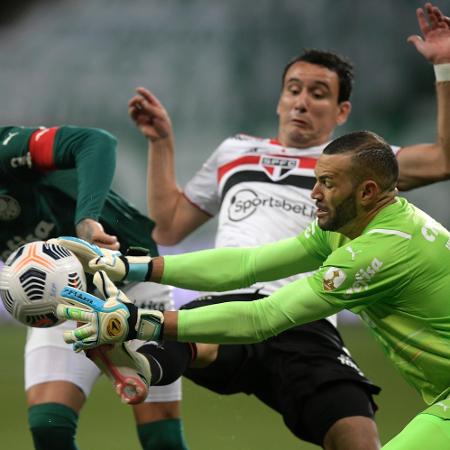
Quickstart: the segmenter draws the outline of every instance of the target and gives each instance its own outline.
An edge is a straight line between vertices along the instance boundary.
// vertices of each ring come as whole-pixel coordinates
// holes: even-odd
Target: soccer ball
[[[59,245],[42,241],[38,241],[23,245],[10,255],[0,272],[0,293],[6,310],[16,319],[27,326],[44,328],[54,326],[64,321],[56,317],[56,308],[59,302],[67,303],[60,296],[60,292],[66,285],[86,291],[86,280],[81,263],[71,251]]]

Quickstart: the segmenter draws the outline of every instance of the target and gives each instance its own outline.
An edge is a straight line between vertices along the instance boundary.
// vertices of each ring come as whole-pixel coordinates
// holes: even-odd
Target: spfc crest
[[[282,179],[288,176],[294,169],[298,167],[299,160],[295,158],[282,157],[272,156],[262,156],[260,163],[263,168],[268,175],[272,180],[277,181]]]

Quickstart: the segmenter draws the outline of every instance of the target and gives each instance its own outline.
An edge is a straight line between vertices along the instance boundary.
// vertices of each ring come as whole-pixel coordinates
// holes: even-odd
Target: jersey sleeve
[[[220,209],[220,199],[218,193],[218,157],[226,141],[225,140],[213,153],[202,166],[201,168],[187,184],[184,189],[184,193],[187,199],[201,210],[212,216],[216,215]]]
[[[256,282],[276,280],[317,269],[320,265],[321,261],[308,253],[297,237],[294,237],[256,247],[219,248],[178,255],[169,255],[164,257],[164,271],[161,282],[167,284],[188,289],[204,291],[223,291],[250,286]]]
[[[354,240],[349,241],[330,254],[318,271],[308,278],[311,288],[324,300],[335,306],[352,310],[356,313],[375,303],[395,301],[404,288],[408,286],[410,279],[410,268],[407,248],[410,242],[392,235],[378,235],[368,236],[364,235]]]
[[[33,160],[39,161],[40,170],[65,169],[76,169],[77,178],[77,194],[75,218],[75,224],[86,218],[98,220],[113,179],[116,161],[116,138],[109,133],[100,129],[65,126],[58,129],[51,151],[51,156],[46,153],[50,151],[42,146],[40,153],[35,150],[32,154]],[[64,186],[55,185],[64,191]]]
[[[210,343],[245,343],[258,342],[278,334],[291,327],[330,316],[337,312],[342,308],[322,300],[314,291],[305,279],[300,279],[283,287],[269,297],[254,301],[243,301],[229,302],[187,310],[181,310],[178,314],[178,330],[177,339],[181,341],[190,341]]]

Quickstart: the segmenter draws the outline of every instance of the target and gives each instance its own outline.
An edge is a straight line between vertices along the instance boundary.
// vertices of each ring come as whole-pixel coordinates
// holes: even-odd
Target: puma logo
[[[2,145],[7,146],[10,141],[12,138],[19,134],[19,132],[9,132],[8,136],[3,140]]]

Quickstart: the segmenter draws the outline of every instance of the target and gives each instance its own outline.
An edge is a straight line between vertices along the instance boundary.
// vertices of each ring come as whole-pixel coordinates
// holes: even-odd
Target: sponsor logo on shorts
[[[167,301],[159,301],[161,302],[155,301],[146,301],[141,303],[134,299],[138,306],[143,309],[157,310],[161,312],[163,312],[167,310],[170,306]]]
[[[340,268],[330,267],[325,274],[323,278],[323,288],[327,291],[331,291],[336,289],[346,280],[346,275]]]
[[[16,219],[20,215],[21,211],[21,207],[18,201],[12,197],[8,195],[0,195],[0,221],[10,221]]]
[[[337,358],[339,362],[343,365],[345,365],[352,368],[356,371],[357,371],[359,375],[364,376],[363,372],[362,372],[353,360],[352,360],[350,356],[343,354],[342,354],[337,357]]]
[[[55,224],[51,222],[47,222],[42,219],[36,226],[33,232],[24,237],[22,236],[14,236],[6,242],[7,249],[1,253],[0,257],[5,261],[11,253],[21,246],[27,243],[42,240],[47,240],[49,237],[51,232],[55,226]]]
[[[108,335],[112,337],[116,337],[120,335],[122,331],[122,325],[121,321],[117,318],[110,318],[108,322],[106,327]]]
[[[271,196],[266,197],[260,196],[257,193],[250,189],[242,189],[235,193],[232,198],[228,208],[228,216],[231,221],[241,221],[251,216],[261,208],[281,210],[294,214],[311,218],[315,218],[315,208],[311,205],[300,203],[295,203],[282,199]]]

